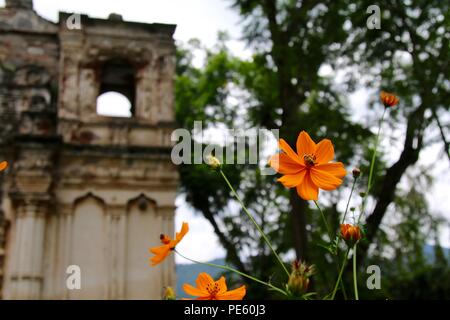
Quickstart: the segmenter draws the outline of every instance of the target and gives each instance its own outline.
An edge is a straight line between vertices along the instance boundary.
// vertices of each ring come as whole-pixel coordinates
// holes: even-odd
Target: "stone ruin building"
[[[171,141],[170,136],[174,126],[173,80],[175,69],[174,25],[125,22],[120,15],[112,14],[107,20],[78,15],[80,26],[67,23],[74,15],[60,12],[58,23],[47,21],[34,11],[32,0],[6,0],[4,8],[0,8],[0,159],[9,161],[9,168],[0,174],[0,289],[3,299],[159,299],[164,286],[174,286],[175,268],[173,256],[161,266],[150,268],[148,247],[157,244],[160,232],[173,235],[175,200],[178,178],[176,169],[170,160]],[[118,92],[130,101],[130,117],[109,117],[97,113],[97,98],[105,92]],[[67,287],[67,268],[73,264],[81,269],[81,290]]]

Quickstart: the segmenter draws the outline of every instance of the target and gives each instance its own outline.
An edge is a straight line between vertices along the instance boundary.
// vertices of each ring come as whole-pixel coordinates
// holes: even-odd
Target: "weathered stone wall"
[[[174,262],[171,258],[164,267],[152,268],[148,266],[148,247],[156,242],[160,232],[173,233],[174,204],[178,179],[177,173],[170,160],[170,134],[173,128],[173,82],[175,49],[173,39],[174,26],[123,22],[118,14],[105,21],[81,16],[81,29],[69,30],[65,22],[70,15],[61,12],[59,25],[40,18],[32,9],[32,1],[11,1],[6,1],[6,8],[0,8],[0,134],[0,157],[9,161],[10,165],[5,175],[0,177],[0,246],[0,262],[3,272],[3,297],[9,299],[140,299],[160,298],[162,286],[175,285]],[[131,76],[132,86],[125,88],[132,98],[134,115],[130,118],[111,118],[98,115],[96,111],[96,99],[104,88],[128,84],[113,73],[105,80],[105,67],[111,60],[119,71],[123,62],[124,75]],[[77,264],[81,269],[81,290],[69,290],[66,285],[66,267]]]
[[[21,209],[43,202],[48,202],[51,196],[50,186],[51,182],[51,167],[47,161],[53,157],[50,146],[56,132],[56,110],[58,75],[59,46],[56,26],[42,19],[31,10],[31,1],[6,1],[7,8],[0,10],[0,158],[8,160],[11,164],[7,176],[4,172],[0,178],[0,224],[2,230],[0,234],[0,263],[2,271],[2,283],[7,287],[9,278],[18,276],[7,272],[7,266],[11,259],[11,242],[19,221],[23,222],[24,232],[31,232],[30,227],[44,223],[39,217],[35,223],[30,224],[30,218],[24,218],[27,214]],[[34,270],[27,265],[33,262],[21,260],[21,269],[18,274],[28,274],[33,276],[40,273],[40,266]],[[23,239],[23,246],[29,246],[32,241],[43,241],[37,237]],[[42,281],[31,278],[30,292],[36,291],[36,282]],[[13,215],[12,204],[14,198],[17,215]]]

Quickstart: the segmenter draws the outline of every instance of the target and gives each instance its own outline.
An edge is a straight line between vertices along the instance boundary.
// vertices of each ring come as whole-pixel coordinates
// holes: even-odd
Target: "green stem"
[[[344,299],[345,300],[347,300],[347,296],[345,286],[343,281],[340,281],[340,288],[342,292]],[[338,273],[338,275],[340,271],[339,262],[340,255],[338,253],[337,255],[336,264],[336,268]]]
[[[349,207],[349,206],[351,199],[352,195],[354,191],[357,179],[358,178],[354,178],[353,184],[352,185],[351,192],[348,199],[346,207],[343,218],[342,219],[341,225],[342,224],[343,224],[345,220]]]
[[[172,250],[176,253],[183,258],[194,263],[204,265],[221,269],[236,273],[237,274],[269,287],[274,290],[287,296],[287,293],[283,290],[267,282],[261,280],[231,267],[223,265],[220,265],[212,263],[202,262],[191,259],[183,255],[176,250]]]
[[[368,181],[366,193],[365,193],[361,209],[361,213],[359,217],[358,218],[358,224],[359,224],[361,217],[364,215],[366,203],[367,201],[368,195],[371,189],[372,185],[374,167],[377,154],[377,150],[378,148],[380,135],[382,127],[382,123],[383,123],[387,108],[385,107],[381,118],[379,122],[378,130],[375,142],[374,152],[373,153],[371,161],[370,166]]]
[[[343,260],[341,269],[339,273],[338,278],[335,285],[331,298],[331,300],[334,300],[335,295],[340,282],[341,282],[342,275],[347,261],[348,256],[350,249],[347,249],[346,253]]]
[[[228,186],[246,214],[253,223],[273,253],[280,264],[289,278],[290,274],[286,267],[273,247],[270,241],[265,234],[251,214],[250,214],[248,210],[242,201],[222,170],[219,170],[221,174]]]
[[[374,167],[375,162],[376,158],[380,135],[382,127],[382,123],[383,123],[387,108],[385,108],[383,112],[382,116],[380,120],[377,134],[375,143],[375,147],[374,152],[372,156],[370,169],[369,173],[367,193],[369,192],[372,186],[372,182]]]
[[[349,197],[347,203],[346,207],[341,223],[342,224],[344,223],[349,207],[350,202],[354,191],[357,180],[357,178],[354,178],[354,179]],[[344,284],[340,279],[342,275],[341,273],[343,272],[344,268],[344,262],[341,270],[340,273],[338,280],[338,282],[336,285],[340,282],[342,291],[344,296],[345,300],[347,300]],[[337,285],[334,289],[332,298],[334,299],[334,296],[336,292],[337,289]],[[346,261],[348,256],[348,250],[345,256],[344,261]],[[338,268],[338,273],[339,271],[339,266]],[[340,237],[339,240],[340,242]]]
[[[344,300],[348,300],[346,291],[345,286],[343,281],[341,281],[340,284],[342,292],[344,299]]]
[[[365,215],[365,208],[368,196],[372,186],[373,175],[375,162],[377,154],[379,142],[382,126],[387,109],[386,106],[380,119],[377,133],[375,143],[374,150],[371,161],[370,166],[368,181],[367,188],[366,192],[364,196],[361,208],[361,212],[358,218],[357,223],[358,224],[360,223],[361,217]],[[353,278],[355,294],[355,299],[358,300],[359,298],[358,294],[356,270],[357,242],[353,248]]]
[[[355,244],[353,248],[353,280],[354,284],[355,300],[359,300],[358,290],[357,281],[357,277],[356,260],[356,254],[357,244]]]
[[[316,206],[320,212],[324,223],[327,230],[327,232],[330,238],[330,242],[334,241],[333,240],[333,238],[330,227],[329,226],[324,214],[317,201],[315,199],[314,202]]]

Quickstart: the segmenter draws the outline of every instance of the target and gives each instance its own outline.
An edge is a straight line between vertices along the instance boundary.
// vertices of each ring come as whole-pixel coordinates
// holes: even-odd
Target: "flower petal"
[[[292,149],[289,145],[284,139],[280,139],[279,141],[279,145],[280,149],[284,151],[294,162],[301,164],[303,164],[299,157]]]
[[[314,155],[316,151],[316,145],[307,132],[303,131],[299,134],[299,135],[297,139],[297,146],[296,144],[297,149],[297,153],[300,158],[302,158],[304,154]]]
[[[206,291],[201,290],[197,288],[196,288],[189,284],[183,284],[183,290],[184,290],[186,294],[197,297],[204,297],[209,296],[209,293]]]
[[[0,162],[0,171],[1,171],[5,170],[8,166],[8,162],[7,161],[4,161]]]
[[[309,171],[305,176],[303,180],[303,183],[297,186],[297,192],[300,197],[305,200],[318,200],[318,187],[312,182]]]
[[[388,92],[382,91],[380,93],[380,97],[382,101],[385,106],[390,106],[390,107],[394,106],[399,102],[399,98],[393,94]]]
[[[310,174],[311,178],[315,185],[324,190],[329,190],[327,191],[333,190],[340,186],[341,185],[343,181],[335,176],[327,172],[313,167],[312,169],[311,167]]]
[[[198,289],[202,290],[207,291],[207,288],[208,284],[213,283],[214,283],[214,281],[212,277],[208,274],[204,272],[203,272],[199,274],[196,280],[196,284]]]
[[[292,188],[297,186],[301,184],[302,183],[304,178],[307,171],[304,167],[301,171],[295,174],[289,175],[285,175],[278,179],[278,182],[280,182],[287,188]]]
[[[150,252],[154,254],[159,255],[165,253],[165,252],[170,250],[169,246],[167,245],[160,245],[162,246],[153,247],[149,249],[149,253]]]
[[[273,155],[269,161],[269,165],[277,172],[283,174],[292,174],[296,173],[301,170],[304,166],[293,160],[285,153],[281,153]]]
[[[209,296],[199,297],[194,300],[217,300],[214,296],[208,295]]]
[[[225,279],[226,278],[222,276],[217,282],[216,280],[216,283],[219,287],[219,294],[224,293],[227,291],[227,287]]]
[[[182,239],[186,234],[189,230],[189,228],[188,223],[184,222],[183,221],[181,229],[179,233],[176,233],[176,243],[180,242]]]
[[[161,245],[163,246],[154,247],[149,249],[150,252],[156,255],[152,257],[153,258],[150,258],[151,265],[154,266],[162,262],[170,253],[170,246],[168,245]]]
[[[244,297],[246,293],[246,287],[244,286],[242,286],[238,288],[233,290],[228,291],[224,293],[218,294],[216,296],[217,300],[242,300]]]
[[[347,173],[342,162],[333,162],[335,163],[318,164],[314,166],[314,168],[322,171],[326,171],[326,172],[339,178],[343,178],[346,174]]]
[[[334,148],[332,142],[328,139],[322,139],[317,145],[316,151],[315,154],[317,163],[327,163],[331,161],[334,157]]]

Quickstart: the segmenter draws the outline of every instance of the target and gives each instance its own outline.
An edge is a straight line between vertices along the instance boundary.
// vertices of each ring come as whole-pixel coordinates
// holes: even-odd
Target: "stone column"
[[[42,199],[25,198],[15,201],[16,214],[15,225],[13,236],[12,260],[9,268],[9,276],[10,288],[4,297],[7,299],[40,299],[42,294],[43,274],[44,243],[45,227],[45,218],[49,209],[49,201]]]
[[[108,204],[106,209],[109,220],[109,232],[108,243],[110,243],[108,255],[109,260],[108,263],[109,270],[108,283],[108,299],[124,299],[125,287],[125,274],[126,254],[126,250],[125,246],[126,242],[126,206],[123,204],[118,204],[114,205]]]
[[[174,236],[175,232],[174,224],[175,206],[158,206],[157,209],[157,213],[161,220],[162,228],[162,233],[169,235],[172,237]],[[164,287],[171,286],[169,287],[175,288],[176,283],[175,270],[175,259],[173,253],[168,259],[166,266],[162,268],[163,284]],[[180,230],[176,230],[177,232]]]

